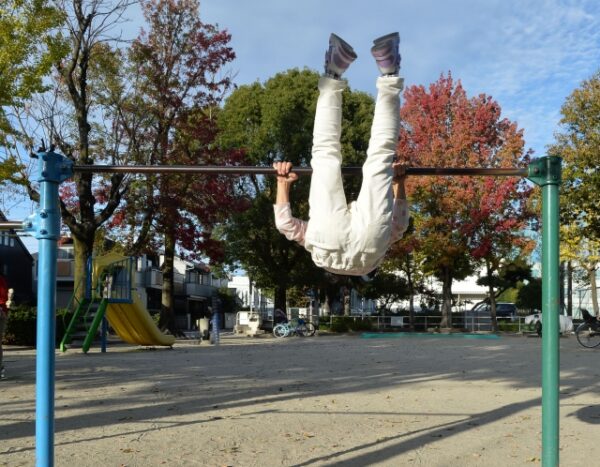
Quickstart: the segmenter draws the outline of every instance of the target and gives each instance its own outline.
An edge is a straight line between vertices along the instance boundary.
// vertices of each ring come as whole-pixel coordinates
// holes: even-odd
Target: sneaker
[[[357,57],[357,55],[349,44],[338,36],[332,33],[329,39],[329,48],[325,55],[325,74],[339,80],[342,75]]]
[[[399,71],[401,58],[399,50],[400,37],[398,31],[381,37],[374,40],[374,44],[371,50],[371,52],[376,61],[382,75],[397,75]]]

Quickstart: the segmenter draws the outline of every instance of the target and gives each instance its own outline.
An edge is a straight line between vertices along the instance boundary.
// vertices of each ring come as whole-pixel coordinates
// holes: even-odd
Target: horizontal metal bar
[[[433,167],[409,167],[405,170],[407,175],[445,176],[515,176],[524,177],[528,175],[528,168],[455,168]]]
[[[17,221],[0,221],[0,230],[18,229],[22,229],[23,227],[23,222]]]
[[[135,165],[73,165],[73,171],[77,173],[127,173],[150,174],[183,173],[224,174],[237,175],[256,174],[275,175],[275,170],[271,167],[249,166],[182,166],[178,165],[170,166]],[[406,167],[406,175],[437,176],[516,176],[523,177],[528,175],[528,168],[456,168],[434,167]],[[342,175],[360,175],[363,167],[342,167]],[[292,171],[299,175],[312,175],[312,167],[294,167]]]

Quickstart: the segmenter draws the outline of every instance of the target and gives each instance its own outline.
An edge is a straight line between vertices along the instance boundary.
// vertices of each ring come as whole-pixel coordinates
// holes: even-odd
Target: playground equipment
[[[113,329],[122,340],[131,344],[150,346],[172,346],[175,341],[174,336],[163,334],[158,328],[139,297],[134,286],[135,275],[132,258],[113,253],[89,261],[88,267],[91,279],[86,288],[85,299],[81,301],[75,310],[71,321],[60,344],[61,351],[65,351],[70,343],[77,325],[83,319],[93,313],[93,317],[87,325],[87,334],[83,342],[82,350],[87,353],[105,316]]]
[[[39,150],[36,180],[40,185],[40,208],[22,223],[14,222],[0,222],[0,228],[22,229],[33,233],[39,242],[37,343],[36,364],[36,462],[38,466],[54,466],[54,386],[55,364],[54,346],[55,336],[55,312],[57,241],[60,233],[60,217],[58,191],[59,184],[72,176],[74,172],[85,173],[207,173],[230,174],[275,174],[274,170],[267,167],[162,166],[76,166],[67,158],[52,151]],[[559,299],[559,187],[561,183],[561,158],[554,156],[548,156],[532,161],[528,168],[497,169],[493,168],[406,168],[407,176],[418,175],[515,176],[526,177],[542,188],[542,282],[543,316],[545,331],[542,338],[542,465],[546,467],[558,465],[559,439],[559,349],[558,341]],[[361,174],[361,167],[343,168],[342,174]],[[295,167],[294,172],[300,175],[311,174],[311,169]]]

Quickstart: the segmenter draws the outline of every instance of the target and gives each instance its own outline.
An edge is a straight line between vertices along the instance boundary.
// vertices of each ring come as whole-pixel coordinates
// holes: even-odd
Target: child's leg
[[[393,202],[391,184],[393,175],[392,164],[398,143],[400,100],[400,93],[403,87],[403,79],[396,76],[383,76],[378,78],[377,83],[378,92],[367,157],[363,167],[363,180],[356,206],[364,227],[377,223],[387,222],[386,216],[391,216]]]
[[[309,231],[326,231],[331,229],[333,220],[341,213],[345,214],[347,210],[347,204],[344,192],[341,171],[342,158],[340,141],[341,131],[342,101],[342,92],[345,87],[345,82],[324,76],[319,81],[319,96],[316,109],[314,128],[311,165],[313,169],[309,198],[310,212],[310,218]]]

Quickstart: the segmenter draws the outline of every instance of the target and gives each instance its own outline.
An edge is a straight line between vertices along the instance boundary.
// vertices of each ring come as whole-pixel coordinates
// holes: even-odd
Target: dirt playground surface
[[[219,347],[195,341],[178,341],[173,349],[148,349],[122,345],[111,346],[105,355],[93,348],[87,356],[76,350],[56,354],[55,466],[371,466],[529,466],[541,463],[541,341],[538,337],[504,336],[498,339],[469,339],[418,337],[387,339],[364,339],[357,335],[328,336],[289,338],[223,336]],[[564,466],[588,466],[600,457],[600,350],[583,349],[573,336],[560,339],[561,361],[560,461]],[[35,351],[10,346],[4,350],[8,379],[0,382],[0,466],[33,466],[35,462]]]

